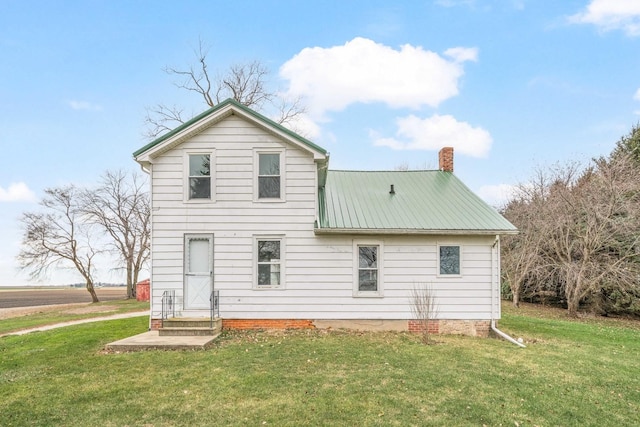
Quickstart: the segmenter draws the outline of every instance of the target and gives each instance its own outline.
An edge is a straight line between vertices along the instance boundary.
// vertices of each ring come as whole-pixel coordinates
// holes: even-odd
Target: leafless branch
[[[129,175],[122,171],[108,171],[103,175],[101,183],[97,188],[85,191],[83,195],[82,211],[91,223],[95,224],[110,237],[112,252],[118,255],[124,264],[126,270],[128,298],[135,297],[135,286],[138,281],[138,275],[149,257],[150,221],[150,207],[148,197],[143,180],[136,174]]]
[[[198,94],[204,102],[206,107],[213,107],[226,99],[231,98],[246,106],[267,114],[275,110],[276,121],[281,124],[291,126],[300,115],[304,114],[305,110],[300,99],[286,100],[275,90],[271,89],[268,84],[269,72],[268,68],[259,61],[252,61],[233,65],[214,79],[208,64],[209,49],[201,39],[194,50],[195,60],[194,64],[185,68],[165,67],[164,71],[168,74],[178,78],[174,85],[179,88]],[[145,120],[146,128],[145,136],[152,139],[183,123],[188,119],[183,116],[183,110],[176,107],[169,107],[163,104],[159,104],[152,108],[148,108]]]
[[[438,311],[438,307],[433,289],[429,284],[421,283],[416,283],[412,289],[410,297],[411,309],[413,316],[420,326],[420,332],[422,340],[424,344],[432,344],[433,342],[430,336],[429,324],[437,318]]]
[[[17,258],[22,268],[29,272],[31,278],[35,279],[46,277],[49,269],[55,266],[64,266],[73,268],[84,278],[87,289],[91,295],[93,302],[99,302],[93,286],[94,258],[101,252],[94,247],[89,228],[85,226],[85,219],[80,208],[79,190],[73,186],[66,187],[45,189],[45,198],[40,202],[46,212],[25,212],[21,218],[23,233],[22,248]]]

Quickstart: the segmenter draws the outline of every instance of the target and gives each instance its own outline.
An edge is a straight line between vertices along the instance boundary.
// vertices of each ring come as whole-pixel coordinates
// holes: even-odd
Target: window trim
[[[254,202],[263,203],[278,203],[286,201],[286,152],[285,148],[256,148],[254,151],[254,162],[253,185],[253,198]],[[280,198],[259,198],[259,175],[260,155],[262,154],[279,154],[280,170]]]
[[[268,290],[282,290],[286,289],[286,243],[284,235],[253,235],[252,278],[252,289],[261,291]],[[259,261],[258,250],[258,241],[280,241],[280,258],[279,262],[280,268],[280,285],[272,285],[266,286],[258,284]]]
[[[384,297],[384,271],[383,264],[384,245],[382,241],[374,240],[353,240],[353,297],[374,298],[380,298]],[[378,249],[377,257],[378,287],[376,291],[361,291],[359,288],[359,247],[377,247]]]
[[[185,150],[183,158],[183,199],[185,203],[194,203],[194,204],[216,202],[216,186],[215,149],[209,151],[203,150]],[[192,155],[210,155],[210,194],[209,198],[190,198],[190,164],[189,160]]]
[[[437,247],[437,257],[436,276],[442,278],[459,278],[463,276],[463,245],[458,243],[454,243],[438,242]],[[443,247],[459,247],[459,274],[449,274],[441,273],[441,255],[440,248]]]

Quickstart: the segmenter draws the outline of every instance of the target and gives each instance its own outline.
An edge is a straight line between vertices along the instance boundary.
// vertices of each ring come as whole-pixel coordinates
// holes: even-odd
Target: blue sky
[[[94,184],[104,170],[139,170],[130,153],[144,145],[145,108],[161,103],[180,106],[195,114],[206,108],[197,96],[174,87],[175,78],[161,71],[167,66],[185,68],[192,63],[199,38],[209,45],[209,67],[222,72],[232,64],[259,60],[271,70],[272,90],[307,100],[308,116],[298,125],[313,141],[330,151],[332,169],[392,169],[404,164],[412,168],[436,168],[439,147],[454,145],[456,175],[491,204],[498,205],[513,184],[527,180],[535,167],[609,154],[618,139],[640,120],[640,0],[555,0],[267,1],[56,1],[0,1],[0,285],[26,284],[26,277],[15,270],[21,236],[18,219],[22,211],[35,210],[45,188],[69,183]],[[55,272],[48,283],[61,283],[78,280],[74,274]],[[98,272],[98,280],[119,280],[106,266]]]

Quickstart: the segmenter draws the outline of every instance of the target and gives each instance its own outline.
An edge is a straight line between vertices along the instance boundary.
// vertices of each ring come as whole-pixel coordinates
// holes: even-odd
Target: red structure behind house
[[[136,297],[137,301],[149,301],[150,299],[150,279],[146,279],[142,281],[141,281],[136,284]]]

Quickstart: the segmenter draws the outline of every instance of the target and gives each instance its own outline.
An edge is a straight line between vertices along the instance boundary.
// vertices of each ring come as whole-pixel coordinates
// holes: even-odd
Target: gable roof
[[[406,234],[509,234],[516,233],[517,229],[496,211],[467,188],[453,173],[441,171],[345,171],[329,170],[325,187],[320,189],[319,218],[315,233]],[[393,184],[395,194],[389,194]]]
[[[283,126],[238,102],[229,98],[152,141],[134,152],[133,157],[139,162],[143,162],[172,148],[218,122],[231,115],[237,115],[272,134],[276,135],[293,144],[313,153],[315,159],[325,159],[328,155],[326,150]]]

